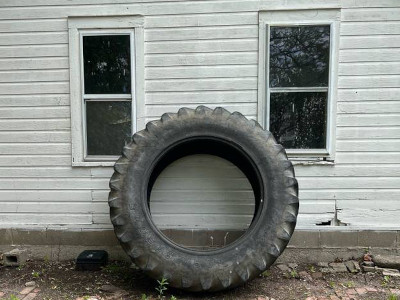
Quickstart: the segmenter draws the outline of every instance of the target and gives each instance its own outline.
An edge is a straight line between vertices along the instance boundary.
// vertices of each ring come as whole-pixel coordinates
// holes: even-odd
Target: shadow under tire
[[[271,133],[265,130],[256,122],[248,119],[238,112],[231,113],[220,107],[213,110],[202,105],[194,109],[182,108],[176,113],[165,113],[160,120],[147,123],[146,128],[134,134],[130,143],[124,147],[122,155],[115,164],[114,173],[110,181],[111,190],[109,196],[110,215],[115,233],[123,248],[137,266],[155,279],[166,278],[172,287],[193,291],[216,291],[236,287],[257,276],[271,266],[286,247],[294,231],[298,212],[298,186],[293,167],[281,145],[277,144]],[[174,243],[161,233],[152,220],[149,207],[149,201],[151,189],[157,177],[168,164],[184,156],[197,153],[205,153],[219,156],[230,161],[242,170],[251,183],[256,200],[253,221],[245,234],[231,244],[216,250],[202,251],[185,248]]]

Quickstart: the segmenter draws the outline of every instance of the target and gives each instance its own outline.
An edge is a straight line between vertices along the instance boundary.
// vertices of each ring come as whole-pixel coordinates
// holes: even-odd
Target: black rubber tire
[[[298,186],[293,167],[283,147],[277,144],[271,133],[265,130],[255,121],[246,119],[242,114],[235,112],[231,114],[223,108],[210,109],[200,105],[195,109],[181,108],[177,114],[166,113],[157,121],[148,122],[145,129],[133,135],[131,143],[125,146],[122,155],[115,164],[115,171],[110,181],[109,205],[111,218],[116,235],[125,251],[132,259],[134,263],[152,277],[158,279],[165,277],[171,286],[192,291],[215,291],[235,287],[255,277],[272,265],[288,244],[295,227],[298,211]],[[221,156],[232,161],[244,171],[252,184],[257,201],[256,208],[257,212],[250,227],[243,236],[231,244],[221,249],[209,251],[197,251],[184,248],[168,240],[156,227],[151,218],[148,201],[152,185],[157,176],[167,164],[178,158],[193,153],[209,153]]]

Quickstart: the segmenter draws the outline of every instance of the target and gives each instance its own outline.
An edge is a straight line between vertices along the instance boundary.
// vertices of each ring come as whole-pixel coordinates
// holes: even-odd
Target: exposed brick
[[[21,295],[26,295],[30,293],[31,291],[35,289],[35,287],[26,287],[21,291],[20,292]]]
[[[358,292],[354,289],[350,289],[346,290],[347,295],[352,296],[356,295],[357,293]]]
[[[25,297],[24,296],[23,300],[30,300],[34,299],[37,295],[37,293],[30,293]]]
[[[360,295],[366,294],[367,292],[366,288],[356,288],[357,293]]]
[[[391,293],[396,295],[400,295],[400,289],[390,289],[390,291]]]
[[[378,292],[378,290],[376,288],[370,287],[367,286],[366,289],[368,292]]]

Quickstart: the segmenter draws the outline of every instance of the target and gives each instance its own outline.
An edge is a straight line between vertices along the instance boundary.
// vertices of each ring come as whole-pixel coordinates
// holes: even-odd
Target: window
[[[260,53],[264,58],[259,60],[264,64],[265,68],[261,68],[264,74],[260,74],[259,88],[264,95],[258,95],[262,102],[261,118],[264,122],[265,127],[273,133],[278,142],[286,148],[289,155],[294,156],[319,156],[324,157],[333,156],[332,140],[334,111],[332,103],[335,94],[336,54],[336,22],[338,15],[336,10],[322,10],[321,14],[311,11],[267,12],[260,15],[260,33],[264,34],[264,42],[260,40]]]
[[[72,165],[80,166],[112,165],[120,154],[123,147],[130,139],[137,126],[136,117],[143,109],[143,87],[142,76],[143,38],[142,21],[136,17],[114,17],[69,18],[70,37],[71,87]]]

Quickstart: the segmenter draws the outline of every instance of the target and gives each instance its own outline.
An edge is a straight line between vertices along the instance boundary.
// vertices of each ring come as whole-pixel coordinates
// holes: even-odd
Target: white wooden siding
[[[0,227],[47,227],[64,226],[76,228],[99,229],[110,228],[107,203],[108,183],[113,168],[71,167],[68,39],[67,16],[120,15],[145,15],[145,100],[145,117],[147,121],[158,118],[165,111],[175,111],[182,106],[195,107],[201,103],[212,107],[223,106],[232,111],[238,110],[250,118],[257,118],[258,34],[258,14],[259,10],[341,8],[339,68],[336,128],[336,155],[334,164],[296,164],[296,171],[300,186],[300,203],[299,228],[320,228],[315,225],[332,220],[336,214],[339,221],[352,227],[368,229],[381,227],[398,229],[400,225],[400,135],[400,0],[323,0],[311,1],[255,0],[238,1],[228,0],[194,1],[180,0],[159,1],[155,0],[119,0],[117,5],[109,0],[2,0],[0,11]],[[196,202],[203,200],[205,194],[212,199],[219,195],[210,190],[213,186],[200,179],[208,172],[201,168],[194,169],[188,165],[169,177],[161,178],[152,193],[161,203],[178,195]],[[234,199],[251,199],[252,194],[241,177],[226,179],[222,177],[221,184]],[[180,203],[175,206],[160,206],[158,212],[161,222],[171,220],[172,214],[190,212],[196,205],[184,208]],[[208,218],[217,222],[221,220],[222,208],[216,204],[215,209],[220,215]],[[205,192],[193,193],[190,189],[200,189],[200,184],[192,186],[194,182],[204,184]],[[235,211],[239,206],[231,206],[226,212]],[[183,190],[182,179],[187,181]]]

